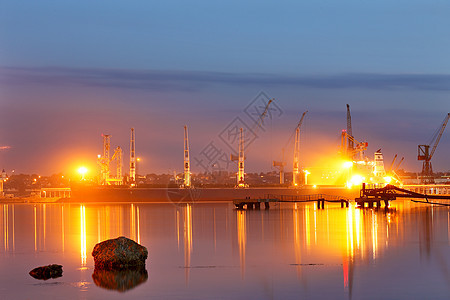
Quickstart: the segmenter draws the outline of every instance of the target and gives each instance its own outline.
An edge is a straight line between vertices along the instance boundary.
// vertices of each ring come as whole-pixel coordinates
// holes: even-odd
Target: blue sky
[[[421,166],[416,160],[417,144],[427,143],[450,109],[450,3],[446,1],[107,1],[1,1],[0,5],[0,146],[9,145],[10,149],[0,151],[0,167],[26,173],[32,172],[49,173],[70,170],[65,158],[83,153],[75,162],[94,161],[101,145],[100,133],[113,134],[112,143],[128,150],[129,127],[136,127],[138,147],[141,151],[143,172],[164,172],[183,169],[177,159],[182,157],[182,128],[185,123],[190,127],[192,155],[198,153],[226,127],[262,91],[274,98],[284,112],[255,143],[247,163],[250,172],[271,170],[271,159],[278,159],[279,145],[284,144],[303,111],[309,110],[302,133],[303,165],[313,165],[317,155],[325,155],[337,146],[340,129],[345,128],[345,103],[351,104],[355,138],[369,141],[368,156],[381,147],[389,162],[395,153],[405,157],[405,168],[418,171]],[[446,132],[433,160],[435,170],[450,171],[450,133]]]

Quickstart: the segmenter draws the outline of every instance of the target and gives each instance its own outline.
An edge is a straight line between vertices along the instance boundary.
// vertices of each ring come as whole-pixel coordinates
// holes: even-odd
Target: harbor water
[[[231,202],[185,203],[180,204],[134,203],[59,203],[37,204],[5,203],[0,205],[0,299],[450,299],[450,211],[448,206],[435,206],[412,202],[406,199],[393,201],[388,209],[359,209],[352,202],[349,208],[341,208],[339,204],[326,205],[325,209],[317,209],[314,203],[284,203],[272,206],[267,210],[236,210]],[[123,235],[146,247],[149,253],[145,272],[100,272],[94,268],[92,250],[96,243]],[[34,268],[51,264],[63,264],[63,277],[38,281],[27,273]]]

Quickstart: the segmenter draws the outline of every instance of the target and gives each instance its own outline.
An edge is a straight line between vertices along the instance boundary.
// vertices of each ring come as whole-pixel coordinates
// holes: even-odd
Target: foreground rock
[[[119,237],[117,238],[104,241],[95,245],[92,254],[93,255],[96,269],[106,269],[110,270],[115,269],[138,268],[145,268],[145,261],[148,257],[148,253],[147,249],[132,240],[125,237]]]
[[[133,288],[140,284],[146,282],[148,278],[148,272],[143,268],[137,268],[117,270],[112,270],[98,269],[96,268],[93,273],[92,277],[95,284],[100,287],[112,290],[116,290],[120,292],[124,292]]]
[[[51,278],[56,278],[61,277],[63,272],[62,267],[62,265],[53,264],[46,266],[38,267],[30,271],[29,274],[34,278],[42,280],[47,280]]]

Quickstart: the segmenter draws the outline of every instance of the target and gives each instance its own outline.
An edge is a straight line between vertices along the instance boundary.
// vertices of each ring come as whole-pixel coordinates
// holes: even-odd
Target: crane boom
[[[436,137],[434,144],[429,156],[431,161],[431,159],[434,154],[445,129],[446,126],[448,122],[450,117],[450,113],[448,113],[446,117],[440,127],[439,132]],[[431,143],[430,144],[431,146]]]
[[[352,129],[352,125],[351,118],[350,107],[348,103],[347,105],[347,132],[348,136],[352,137],[353,139]],[[348,149],[352,149],[349,151],[353,151],[354,145],[354,141],[353,141],[350,139],[348,139]]]
[[[392,170],[397,157],[397,155],[396,153],[392,161],[388,170],[388,172]]]
[[[262,114],[260,116],[259,114],[258,120],[257,120],[252,128],[252,131],[254,131],[258,128],[263,126],[264,120],[265,116],[266,117],[269,110],[270,105],[274,100],[274,98],[271,98],[266,105],[264,110]]]
[[[295,138],[294,149],[293,170],[293,186],[297,186],[298,184],[299,169],[300,151],[300,128],[302,124],[307,111],[305,111],[302,115],[302,116],[295,130]]]

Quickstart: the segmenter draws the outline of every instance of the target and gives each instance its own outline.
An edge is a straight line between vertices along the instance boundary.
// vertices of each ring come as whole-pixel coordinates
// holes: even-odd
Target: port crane
[[[401,183],[401,180],[397,173],[396,173],[402,163],[404,159],[404,157],[403,156],[394,168],[394,165],[398,156],[396,153],[386,173],[397,182]]]
[[[359,142],[352,136],[348,134],[346,130],[342,130],[341,139],[341,153],[347,156],[347,158],[353,161],[359,159],[359,160],[363,160],[364,152],[365,151],[367,150],[368,144],[367,142]],[[351,145],[351,148],[348,146]],[[359,154],[359,157],[356,155]]]
[[[421,176],[421,184],[427,184],[434,183],[433,173],[432,168],[431,160],[434,154],[448,122],[450,117],[450,113],[448,113],[444,120],[435,132],[432,137],[431,141],[427,144],[422,145],[418,145],[418,160],[423,162],[423,166]],[[431,146],[431,151],[429,150]]]
[[[360,161],[364,160],[364,151],[366,151],[368,146],[368,142],[359,142],[353,137],[352,130],[352,126],[350,108],[349,104],[347,104],[347,130],[342,130],[341,137],[341,153],[346,156],[350,161],[358,160],[358,158]],[[356,156],[359,154],[359,158]]]
[[[186,189],[191,187],[191,182],[190,163],[189,150],[188,131],[186,124],[184,127],[184,180],[183,185]]]
[[[249,185],[245,184],[244,177],[245,174],[244,169],[244,162],[246,158],[244,154],[245,142],[243,128],[240,128],[240,132],[238,150],[238,155],[230,154],[230,161],[237,161],[238,163],[237,183],[237,187],[246,187]],[[253,126],[252,129],[253,132],[256,132],[258,128],[261,128],[269,110],[270,104],[274,101],[274,97],[268,101],[262,114],[258,118],[258,119]]]
[[[282,149],[282,161],[273,161],[273,166],[279,168],[280,180],[280,184],[284,184],[284,167],[286,166],[286,162],[284,159],[284,153],[292,138],[295,134],[294,152],[293,169],[293,184],[294,186],[298,185],[299,164],[300,152],[300,128],[303,122],[304,118],[308,111],[305,111],[302,115],[293,133],[292,133],[284,147]]]
[[[134,128],[131,128],[130,147],[130,186],[135,186],[136,184],[136,165],[135,146],[135,133]]]

